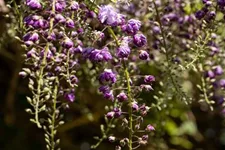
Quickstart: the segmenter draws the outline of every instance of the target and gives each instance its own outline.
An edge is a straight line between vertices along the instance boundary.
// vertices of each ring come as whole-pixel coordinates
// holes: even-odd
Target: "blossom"
[[[67,37],[63,40],[62,45],[62,46],[66,48],[70,48],[73,47],[73,41]]]
[[[109,100],[113,101],[114,99],[113,91],[111,90],[109,91],[108,91],[104,93],[103,94],[104,98]]]
[[[66,20],[64,16],[60,14],[56,14],[55,17],[55,21],[61,23],[67,22],[66,21]]]
[[[23,36],[23,40],[26,41],[30,41],[35,42],[39,40],[39,36],[38,33],[34,32],[36,33],[28,33]]]
[[[75,26],[74,21],[72,19],[68,18],[66,20],[66,26],[69,28],[74,28]]]
[[[150,124],[148,125],[147,126],[145,130],[148,131],[152,131],[156,129],[151,125]]]
[[[202,10],[200,10],[195,13],[195,17],[200,20],[201,19],[205,16],[205,12]]]
[[[128,45],[124,44],[122,45],[118,48],[117,49],[117,54],[118,58],[127,58],[128,57],[130,53],[130,49]]]
[[[128,20],[127,24],[122,26],[123,31],[124,31],[129,34],[133,34],[132,35],[137,33],[139,30],[141,26],[141,22],[139,20],[133,19],[129,19],[131,20]]]
[[[215,67],[217,68],[214,69],[214,73],[217,75],[222,75],[223,74],[223,70],[221,66],[219,65]]]
[[[120,25],[124,23],[125,16],[118,13],[116,11],[111,5],[104,5],[100,7],[99,10],[98,18],[101,23],[104,24],[112,26],[115,26]]]
[[[79,9],[79,5],[78,2],[74,1],[72,1],[70,5],[70,9],[74,11],[78,10]]]
[[[121,93],[117,95],[117,97],[118,101],[123,102],[123,101],[127,101],[128,97],[127,96],[124,92],[121,92]]]
[[[139,52],[139,58],[142,60],[147,60],[149,57],[149,55],[147,51],[141,50]]]
[[[151,75],[146,75],[144,78],[144,82],[147,83],[153,83],[151,82],[155,81],[155,77]]]
[[[115,112],[113,111],[109,112],[106,114],[106,116],[109,120],[110,119],[114,118]]]
[[[107,47],[102,48],[104,49],[98,50],[100,49],[95,49],[92,51],[91,52],[89,56],[89,58],[91,61],[100,62],[104,61],[108,61],[112,59],[112,56],[109,51]]]
[[[56,2],[55,7],[56,11],[61,12],[66,8],[66,2],[63,0],[58,0],[58,2]]]
[[[139,110],[139,106],[138,106],[137,102],[132,102],[131,106],[133,110],[134,111],[138,111]]]
[[[225,88],[225,79],[221,79],[219,82],[220,86],[224,88]]]
[[[135,34],[133,37],[133,42],[137,47],[141,47],[145,45],[146,45],[147,41],[146,37],[142,34]]]
[[[42,7],[40,2],[38,1],[40,0],[27,0],[26,3],[27,6],[31,8],[30,9],[36,10],[37,9],[41,9]]]
[[[102,85],[104,86],[99,87],[99,91],[103,93],[106,93],[110,91],[110,87],[108,86]]]
[[[104,82],[115,83],[116,81],[116,74],[111,71],[113,70],[109,69],[105,69],[103,73],[99,76],[99,80],[102,85]]]
[[[71,92],[67,93],[64,95],[65,99],[71,102],[73,102],[75,99],[74,91],[72,90]]]

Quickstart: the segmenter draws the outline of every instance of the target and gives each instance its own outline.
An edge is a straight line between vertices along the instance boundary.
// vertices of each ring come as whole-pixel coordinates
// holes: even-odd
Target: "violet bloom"
[[[139,20],[133,19],[129,19],[131,20],[128,20],[127,24],[122,26],[123,31],[127,32],[128,34],[132,34],[132,35],[136,34],[139,30],[141,26],[141,22]]]
[[[142,84],[141,86],[140,84],[140,89],[145,91],[148,92],[153,90],[152,86],[150,85],[146,85]]]
[[[56,14],[55,17],[55,21],[61,23],[65,23],[66,21],[65,17],[60,14]]]
[[[145,130],[150,132],[151,131],[155,130],[155,128],[151,125],[150,124],[148,125],[147,126]]]
[[[70,48],[73,47],[73,43],[74,44],[72,40],[67,37],[67,38],[64,39],[62,43],[62,46],[66,48]]]
[[[115,112],[111,111],[110,113],[109,111],[106,115],[107,118],[110,119],[114,118]]]
[[[74,1],[72,1],[70,5],[70,9],[74,11],[78,10],[79,9],[79,5],[78,2]]]
[[[149,55],[147,51],[141,50],[140,49],[139,58],[142,60],[147,60],[149,57]]]
[[[115,113],[114,117],[115,116],[117,118],[121,116],[122,112],[120,108],[114,108],[114,110],[113,110]]]
[[[24,35],[23,38],[24,41],[30,41],[35,42],[39,40],[39,36],[38,33],[28,33]]]
[[[105,69],[103,73],[101,73],[100,77],[99,75],[99,80],[102,85],[104,82],[115,83],[117,79],[116,80],[116,75],[117,74],[113,73],[111,69]]]
[[[138,106],[137,102],[132,102],[131,106],[133,110],[134,111],[138,111],[139,110],[139,106]]]
[[[161,31],[160,27],[156,26],[155,25],[152,29],[154,34],[160,34],[161,32]]]
[[[73,102],[75,99],[74,91],[70,91],[72,92],[67,93],[64,95],[65,99],[71,102]]]
[[[223,70],[221,66],[219,65],[220,66],[216,66],[215,70],[214,68],[214,73],[217,75],[222,75],[223,74]]]
[[[109,92],[110,91],[110,87],[108,86],[104,86],[104,85],[100,87],[99,86],[99,91],[103,93],[103,94]]]
[[[27,0],[26,3],[26,4],[29,8],[34,10],[39,9],[43,8],[42,7],[40,2],[38,1],[40,0]]]
[[[147,83],[153,83],[151,82],[155,81],[155,77],[151,75],[146,75],[144,78],[144,82]]]
[[[96,49],[95,49],[90,53],[89,58],[91,61],[100,62],[104,61],[108,61],[112,59],[112,56],[109,51],[107,47],[104,47],[104,48],[100,50]]]
[[[217,4],[221,7],[224,7],[225,5],[225,0],[217,0]]]
[[[133,42],[137,47],[141,47],[147,44],[147,40],[145,36],[142,34],[135,34],[133,37]]]
[[[58,0],[60,1],[56,2],[55,7],[56,11],[61,12],[66,8],[66,2],[63,0]]]
[[[195,13],[195,17],[200,20],[205,16],[205,12],[202,10],[200,10]]]
[[[127,58],[128,57],[130,53],[130,49],[128,45],[124,44],[125,45],[121,45],[118,49],[117,47],[117,54],[118,58]]]
[[[123,92],[121,92],[121,93],[117,95],[117,98],[119,102],[127,101],[128,99],[127,95]]]
[[[75,24],[73,20],[69,18],[67,18],[66,22],[66,26],[69,28],[74,28],[75,26]]]
[[[215,75],[213,71],[210,70],[206,72],[205,76],[211,78],[211,79],[215,77]]]
[[[225,79],[221,79],[219,82],[220,86],[224,88],[225,88]]]
[[[115,26],[123,24],[125,21],[125,16],[118,13],[116,11],[112,6],[108,5],[103,5],[105,6],[101,6],[99,9],[99,11],[98,18],[101,23],[104,24],[112,26]]]

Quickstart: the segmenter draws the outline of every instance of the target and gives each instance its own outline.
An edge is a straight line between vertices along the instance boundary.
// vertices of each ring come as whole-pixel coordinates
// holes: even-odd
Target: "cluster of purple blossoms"
[[[96,49],[90,49],[83,52],[84,55],[92,61],[102,63],[107,61],[107,68],[115,65],[114,62],[118,62],[115,64],[119,67],[115,67],[112,69],[105,69],[100,75],[98,79],[101,85],[99,91],[103,94],[104,98],[112,101],[117,104],[105,115],[109,119],[114,119],[116,118],[129,121],[128,117],[129,118],[123,110],[122,106],[132,109],[129,115],[133,115],[134,114],[141,118],[146,115],[150,108],[144,104],[133,98],[132,95],[140,88],[146,91],[153,91],[152,84],[155,80],[155,77],[151,75],[144,76],[144,84],[136,86],[129,76],[129,71],[131,63],[136,59],[131,58],[138,53],[140,60],[149,60],[149,53],[144,49],[147,49],[147,38],[139,31],[141,27],[141,23],[139,20],[133,19],[126,21],[125,16],[120,14],[111,6],[107,5],[108,6],[100,6],[98,14],[98,18],[101,23],[107,26],[118,27],[123,33],[120,38],[117,38],[112,28],[109,27],[110,33],[112,32],[115,42],[114,48],[111,47],[110,49],[106,48],[106,47],[100,50]],[[141,144],[144,140],[147,144],[147,135],[145,135],[142,140],[137,143]],[[110,136],[109,139],[112,142],[118,140],[114,137]],[[138,130],[141,122],[137,122],[135,129]],[[114,49],[116,50],[116,55],[110,55]],[[116,147],[118,148],[121,146],[125,146],[126,144],[121,145]],[[148,127],[147,127],[148,131],[153,131]],[[125,122],[124,124],[125,128],[127,125]]]
[[[87,15],[91,12],[92,16],[96,16],[93,12],[87,9],[83,3],[79,4],[78,2],[71,0],[70,2],[63,0],[52,0],[48,2],[45,2],[45,7],[42,6],[42,2],[38,0],[27,0],[25,4],[33,13],[28,14],[24,19],[25,26],[29,29],[23,38],[24,43],[27,47],[27,61],[26,59],[27,64],[33,64],[32,70],[30,76],[34,78],[40,78],[35,76],[39,70],[43,70],[41,75],[38,76],[45,76],[46,73],[49,76],[58,76],[61,80],[65,80],[68,85],[61,84],[60,80],[60,92],[68,101],[73,101],[75,97],[73,88],[75,87],[78,82],[78,80],[75,74],[75,70],[78,66],[78,60],[79,56],[84,50],[82,42],[78,39],[85,32],[80,26],[75,24],[83,19],[86,20],[91,15]],[[96,49],[92,51],[90,55],[90,59],[94,61],[110,60],[112,57],[107,48],[100,50]],[[80,12],[86,12],[79,14],[84,16],[75,16]],[[42,15],[43,12],[46,15]],[[19,74],[25,74],[23,72]]]

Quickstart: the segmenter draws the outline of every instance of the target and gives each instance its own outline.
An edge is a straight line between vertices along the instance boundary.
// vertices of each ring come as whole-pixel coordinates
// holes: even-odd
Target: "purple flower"
[[[66,21],[65,17],[60,14],[56,14],[55,17],[55,21],[61,23],[65,23]]]
[[[31,8],[30,9],[36,10],[37,9],[41,9],[42,7],[40,2],[38,1],[40,0],[27,0],[26,3],[27,6]]]
[[[134,111],[138,111],[139,110],[139,106],[138,106],[137,102],[132,102],[131,106],[133,110]]]
[[[155,130],[155,128],[151,125],[150,124],[148,125],[147,126],[145,130],[150,132],[151,131]]]
[[[39,36],[38,33],[28,33],[24,35],[23,40],[26,41],[30,41],[35,42],[39,40]]]
[[[221,79],[219,82],[220,86],[224,88],[225,88],[225,79]]]
[[[225,5],[225,0],[217,0],[217,4],[221,7],[224,7]]]
[[[223,74],[223,70],[221,66],[219,65],[220,66],[216,66],[215,70],[214,68],[214,73],[217,75],[222,75]]]
[[[91,61],[100,62],[104,61],[108,61],[112,59],[112,57],[107,47],[104,47],[104,48],[100,50],[96,49],[95,49],[90,53],[89,58]]]
[[[99,78],[100,83],[103,84],[105,82],[115,83],[116,81],[116,74],[111,71],[113,70],[109,69],[105,69],[103,73],[102,72]]]
[[[99,9],[99,11],[98,18],[101,23],[104,24],[112,26],[115,26],[123,24],[125,20],[125,16],[118,13],[116,11],[112,6],[108,5],[103,5],[105,6],[101,6]]]
[[[56,11],[61,12],[66,8],[66,4],[64,0],[59,0],[55,5],[55,7]]]
[[[155,81],[155,77],[151,75],[146,75],[144,78],[144,82],[147,83],[153,83],[151,82]]]
[[[128,45],[124,44],[125,45],[121,45],[118,49],[117,47],[117,54],[118,58],[127,58],[128,57],[130,53],[130,49]]]
[[[66,48],[70,48],[73,47],[73,41],[67,37],[63,40],[62,45],[62,46]]]
[[[214,78],[215,76],[214,72],[210,70],[206,72],[205,76],[210,78]]]
[[[142,60],[147,60],[149,57],[149,55],[147,51],[142,50],[138,51],[141,52],[139,54],[139,58]]]
[[[107,86],[102,85],[104,86],[99,87],[99,91],[103,93],[107,93],[110,92],[110,88],[111,87]]]
[[[121,92],[121,93],[117,95],[117,97],[118,101],[123,102],[123,101],[127,101],[128,97],[127,96],[124,92]]]
[[[75,26],[74,21],[72,19],[68,18],[67,18],[66,22],[66,26],[69,28],[74,28]]]
[[[118,118],[119,117],[120,117],[122,113],[120,108],[114,108],[114,110],[113,110],[115,113],[114,117]]]
[[[154,90],[153,89],[151,85],[146,85],[142,84],[141,86],[140,84],[140,89],[143,90],[145,90],[147,92]]]
[[[145,45],[146,45],[147,41],[146,37],[142,34],[135,34],[133,37],[133,42],[137,47],[141,47]]]
[[[129,19],[131,20],[128,20],[127,24],[122,26],[123,31],[124,31],[129,34],[133,34],[132,35],[137,33],[139,30],[141,26],[141,22],[139,20],[133,19]]]
[[[75,99],[74,91],[72,90],[71,92],[67,93],[64,95],[65,99],[71,102],[73,102]]]
[[[27,52],[27,58],[34,57],[37,55],[36,49],[34,48],[31,49],[31,50]]]
[[[142,140],[147,141],[148,139],[148,135],[143,135],[142,138]]]
[[[109,120],[110,119],[114,118],[115,112],[113,111],[109,112],[106,114],[106,116]]]
[[[161,31],[160,27],[156,26],[155,25],[152,29],[154,34],[160,34],[161,32]]]
[[[200,10],[195,13],[195,17],[200,20],[205,16],[205,12],[202,10]]]
[[[79,5],[78,2],[74,1],[72,1],[70,5],[70,9],[74,11],[78,10],[79,9]]]
[[[56,40],[56,36],[54,32],[52,32],[51,34],[50,32],[50,36],[49,34],[47,38],[48,40],[49,41],[55,41]]]
[[[110,91],[103,93],[104,98],[109,100],[113,101],[114,99],[113,91],[111,89]]]

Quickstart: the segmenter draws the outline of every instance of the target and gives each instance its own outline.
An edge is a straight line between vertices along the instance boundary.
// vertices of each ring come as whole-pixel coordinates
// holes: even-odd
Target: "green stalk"
[[[129,116],[128,120],[129,122],[129,141],[128,146],[129,150],[130,150],[134,149],[132,147],[132,144],[133,140],[132,142],[133,132],[133,124],[132,109],[132,104],[133,100],[132,102],[131,89],[130,83],[129,80],[130,82],[130,77],[127,66],[126,65],[124,61],[123,60],[124,71],[127,83],[127,87],[128,91],[127,89],[128,94],[127,92],[128,96],[128,104],[129,108],[128,112]]]
[[[57,110],[56,105],[57,101],[58,87],[58,78],[56,78],[55,89],[54,87],[53,98],[53,113],[51,117],[51,121],[52,121],[50,126],[51,130],[51,140],[50,145],[51,143],[50,147],[51,145],[51,150],[54,150],[55,146],[55,136],[56,132],[55,128],[56,114],[56,108]]]
[[[39,110],[40,98],[42,91],[42,89],[41,89],[43,85],[43,78],[44,70],[47,64],[47,55],[50,43],[48,42],[46,45],[44,53],[44,55],[43,59],[41,63],[40,70],[37,83],[38,83],[37,90],[36,100],[35,109],[35,121],[39,129],[40,128],[42,127],[39,121],[39,115],[38,117]],[[54,18],[51,18],[50,21],[50,26],[49,33],[51,33],[53,29]],[[52,12],[55,13],[55,8],[56,0],[53,0],[52,7]]]

